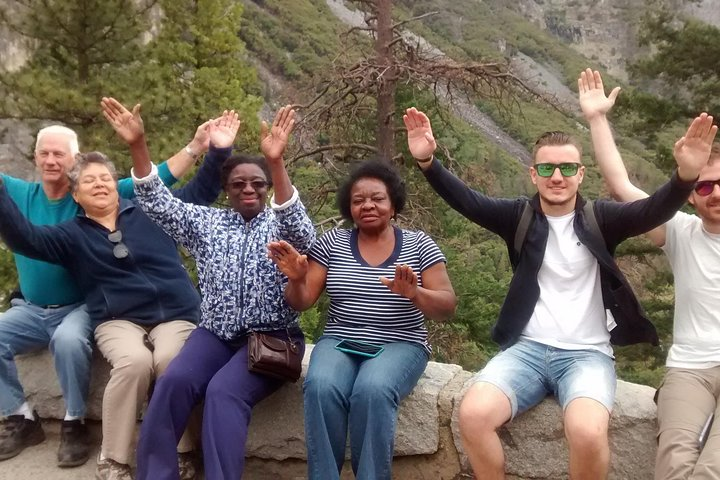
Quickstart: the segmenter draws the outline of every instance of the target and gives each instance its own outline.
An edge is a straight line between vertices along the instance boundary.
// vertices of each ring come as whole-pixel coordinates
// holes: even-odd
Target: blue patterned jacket
[[[268,207],[249,222],[233,210],[199,206],[185,203],[174,197],[154,172],[149,176],[135,181],[137,201],[146,213],[172,238],[187,249],[196,260],[202,297],[200,326],[211,331],[224,340],[233,340],[252,330],[263,331],[298,327],[299,314],[285,302],[284,291],[287,279],[267,256],[267,242],[284,239],[302,253],[308,252],[316,237],[313,225],[295,191],[289,206],[281,209]]]

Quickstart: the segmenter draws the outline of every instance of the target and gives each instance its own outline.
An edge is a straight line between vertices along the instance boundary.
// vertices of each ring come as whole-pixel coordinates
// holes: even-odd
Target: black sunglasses
[[[558,164],[548,163],[541,163],[533,165],[538,175],[542,177],[551,177],[554,173],[556,169],[559,169],[562,176],[565,177],[570,177],[576,175],[579,169],[580,165],[579,163],[562,163]]]
[[[113,248],[113,254],[117,259],[121,259],[125,258],[129,255],[129,251],[126,245],[122,241],[122,233],[119,229],[109,233],[107,237],[109,241],[115,244]]]
[[[720,185],[720,180],[707,180],[701,181],[696,182],[694,190],[698,195],[702,196],[706,196],[710,195],[713,191],[715,185]]]
[[[236,181],[228,182],[227,184],[231,189],[238,190],[244,190],[248,184],[256,191],[268,187],[269,183],[266,181],[261,180],[247,181],[238,180]]]

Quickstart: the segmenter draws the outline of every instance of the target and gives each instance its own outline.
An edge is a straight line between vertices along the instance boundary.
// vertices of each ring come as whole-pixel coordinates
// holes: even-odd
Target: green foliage
[[[713,113],[720,109],[720,45],[717,40],[720,36],[720,28],[693,19],[683,18],[673,9],[660,5],[654,5],[646,14],[641,23],[639,38],[641,46],[650,47],[652,54],[642,57],[628,67],[632,80],[641,86],[621,96],[617,110],[625,119],[626,124],[633,132],[642,136],[652,147],[656,142],[657,132],[667,128],[677,121],[691,117],[702,111]]]
[[[18,280],[12,253],[6,248],[2,247],[0,250],[0,302],[6,305],[9,305],[9,294],[18,287]]]
[[[645,141],[650,142],[656,141],[658,132],[675,122],[679,118],[687,116],[687,111],[679,106],[677,100],[670,97],[660,97],[636,88],[631,88],[621,94],[615,108],[615,114],[623,118],[623,126],[638,134],[642,135]]]
[[[138,73],[145,88],[137,92],[138,100],[142,101],[149,120],[146,124],[149,138],[156,151],[165,152],[164,156],[170,155],[186,143],[196,126],[226,109],[235,109],[245,123],[237,143],[243,148],[257,151],[258,125],[255,119],[261,104],[259,84],[255,72],[245,56],[244,45],[237,35],[242,13],[242,5],[232,0],[159,0],[163,14],[159,34],[146,47],[149,60]]]
[[[119,170],[127,172],[127,147],[117,140],[100,113],[99,102],[102,96],[114,96],[131,107],[135,102],[142,102],[152,158],[156,160],[166,158],[178,151],[191,138],[196,126],[226,109],[236,109],[246,121],[244,145],[257,145],[257,127],[253,121],[260,106],[259,89],[254,70],[244,58],[244,47],[236,34],[242,13],[242,5],[232,0],[200,0],[136,2],[132,0],[28,0],[24,9],[19,1],[0,8],[3,20],[27,39],[34,48],[30,61],[17,72],[0,72],[0,93],[4,94],[0,109],[0,116],[24,119],[48,119],[67,124],[78,132],[83,150],[102,150],[118,163]],[[162,6],[163,17],[153,23],[151,13],[156,11]],[[156,34],[154,38],[146,39],[152,26]]]
[[[294,0],[290,2],[278,0],[265,0],[261,2],[248,2],[241,22],[240,37],[263,65],[275,73],[295,81],[306,80],[328,69],[331,62],[340,50],[340,36],[346,29],[332,14],[324,2],[308,0]]]
[[[678,19],[675,13],[666,8],[649,12],[644,19],[639,37],[641,45],[654,47],[654,54],[640,60],[632,65],[631,72],[640,80],[661,79],[662,86],[661,95],[693,112],[706,111],[715,112],[720,109],[720,46],[717,41],[720,36],[720,29],[707,23],[692,19]]]
[[[77,126],[87,126],[98,119],[97,101],[106,92],[105,87],[110,80],[117,85],[132,84],[132,74],[125,69],[138,58],[142,49],[140,35],[149,28],[148,5],[130,0],[45,1],[41,0],[28,0],[27,2],[11,1],[0,7],[0,19],[13,31],[22,35],[35,50],[30,62],[16,74],[3,73],[0,79],[6,94],[3,104],[3,113],[25,117],[51,119]]]

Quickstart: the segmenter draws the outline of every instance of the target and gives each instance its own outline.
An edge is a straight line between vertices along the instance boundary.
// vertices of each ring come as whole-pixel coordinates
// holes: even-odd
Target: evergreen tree
[[[254,71],[244,58],[244,46],[236,35],[243,7],[232,0],[163,1],[146,0],[13,0],[0,8],[0,19],[7,28],[23,37],[33,52],[28,63],[16,72],[0,72],[0,118],[40,119],[63,123],[79,131],[82,150],[97,149],[110,154],[122,171],[128,166],[126,147],[116,140],[100,114],[99,101],[102,96],[114,96],[126,104],[142,103],[153,159],[160,160],[173,154],[190,139],[197,125],[227,109],[238,110],[246,123],[252,126],[261,102],[255,94],[259,91]],[[255,128],[244,134],[256,144]]]
[[[148,16],[152,3],[137,3],[132,0],[20,0],[8,2],[0,8],[0,19],[7,28],[24,39],[26,47],[33,52],[27,64],[18,71],[0,73],[1,92],[0,115],[7,118],[28,119],[43,119],[66,124],[82,133],[83,145],[95,144],[94,126],[100,122],[99,99],[104,95],[126,96],[133,88],[131,65],[142,56],[141,34],[150,27]]]
[[[630,66],[629,70],[634,81],[643,85],[643,91],[636,89],[623,97],[620,111],[629,115],[636,111],[645,123],[636,129],[652,138],[654,132],[677,120],[690,118],[702,111],[716,113],[720,108],[720,29],[695,19],[678,17],[674,10],[667,6],[655,5],[642,22],[639,39],[641,45],[651,47],[652,54],[639,60]]]
[[[260,90],[255,71],[248,63],[244,45],[237,35],[242,15],[242,4],[233,0],[160,0],[162,15],[160,32],[148,47],[151,64],[140,75],[148,86],[142,96],[145,115],[149,120],[148,138],[164,151],[171,151],[188,139],[195,126],[227,109],[235,109],[244,123],[239,142],[253,153],[258,150],[258,128],[256,118],[261,105]],[[185,127],[178,131],[176,124]]]

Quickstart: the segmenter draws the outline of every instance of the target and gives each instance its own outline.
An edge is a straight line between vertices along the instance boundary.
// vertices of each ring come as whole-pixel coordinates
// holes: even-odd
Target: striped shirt
[[[410,300],[392,292],[378,280],[379,276],[393,279],[396,264],[408,264],[418,276],[418,286],[422,286],[421,272],[439,262],[446,262],[445,257],[432,239],[423,232],[404,230],[395,227],[395,246],[393,252],[382,264],[375,267],[371,266],[361,257],[358,246],[358,229],[334,229],[323,235],[312,247],[309,257],[327,269],[326,290],[330,300],[330,305],[324,335],[328,335],[379,344],[401,341],[421,343],[430,354],[423,314]]]

